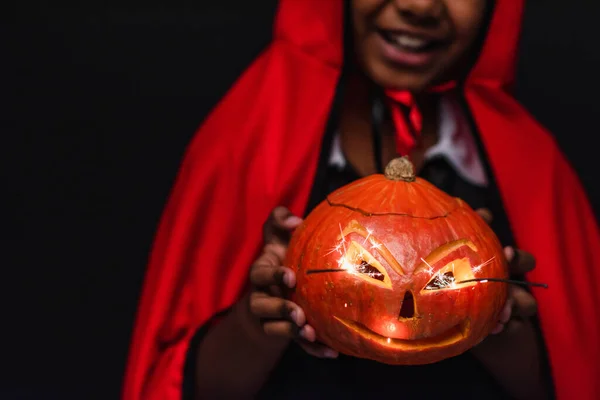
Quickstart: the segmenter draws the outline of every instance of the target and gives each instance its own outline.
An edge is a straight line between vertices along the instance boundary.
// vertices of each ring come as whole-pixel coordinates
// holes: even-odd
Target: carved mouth
[[[470,330],[470,320],[466,320],[454,326],[441,334],[432,337],[410,340],[412,339],[395,339],[382,336],[372,331],[363,325],[356,322],[333,317],[349,329],[357,333],[364,338],[376,342],[382,346],[405,350],[416,350],[425,347],[429,348],[442,347],[446,347],[456,343],[464,339],[468,334]]]

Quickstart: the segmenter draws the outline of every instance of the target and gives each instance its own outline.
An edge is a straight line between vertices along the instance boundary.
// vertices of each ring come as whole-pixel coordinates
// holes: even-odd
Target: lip
[[[438,335],[432,337],[419,339],[397,339],[385,337],[374,332],[363,325],[356,322],[335,317],[334,318],[347,328],[363,337],[379,344],[385,347],[403,350],[417,350],[425,347],[429,348],[438,347],[446,347],[462,341],[470,333],[470,320],[467,319]]]
[[[376,45],[384,59],[390,63],[401,67],[405,67],[417,69],[426,67],[432,64],[434,60],[444,46],[445,41],[437,37],[420,33],[413,32],[406,30],[399,30],[375,29],[375,35]],[[392,44],[385,39],[385,33],[400,34],[404,34],[423,39],[435,42],[433,47],[424,51],[415,52],[407,51]]]

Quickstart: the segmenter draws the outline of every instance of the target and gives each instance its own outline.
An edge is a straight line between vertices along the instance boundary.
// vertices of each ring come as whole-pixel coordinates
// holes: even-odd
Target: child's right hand
[[[252,287],[249,299],[250,313],[259,320],[263,331],[270,336],[294,339],[308,353],[316,357],[329,358],[337,358],[337,352],[321,344],[316,343],[316,337],[315,330],[306,323],[306,317],[303,310],[296,304],[282,297],[286,288],[294,288],[296,284],[296,275],[291,269],[282,266],[289,241],[292,232],[302,221],[299,217],[295,216],[287,209],[283,207],[277,207],[271,214],[263,229],[264,240],[265,246],[261,255],[252,266],[250,273],[250,279]]]

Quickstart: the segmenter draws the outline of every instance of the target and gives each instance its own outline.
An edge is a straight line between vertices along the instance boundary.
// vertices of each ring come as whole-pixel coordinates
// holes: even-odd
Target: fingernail
[[[292,215],[288,217],[285,222],[290,225],[297,225],[301,223],[302,221],[303,220],[299,217]]]
[[[330,358],[337,358],[339,353],[337,351],[330,349],[326,349],[324,352],[325,357]]]
[[[285,274],[284,272],[283,278],[282,280],[285,285],[291,288],[292,286],[292,278],[291,273],[287,272]]]
[[[293,322],[297,324],[298,324],[297,319],[298,313],[295,309],[290,312],[290,317]]]
[[[505,305],[500,314],[499,319],[500,323],[504,324],[508,322],[510,320],[512,312],[512,303],[509,299]]]
[[[508,262],[512,262],[514,257],[515,257],[515,252],[514,248],[509,246],[510,247],[505,247],[504,251],[505,255],[506,258]]]
[[[304,339],[307,340],[308,340],[305,328],[304,327],[299,330],[299,336]]]
[[[504,325],[502,324],[498,324],[491,332],[492,335],[496,335],[502,332],[504,328]]]
[[[315,342],[315,338],[314,335],[310,335],[309,337],[308,332],[307,325],[305,325],[301,328],[300,333],[300,337],[305,340],[312,343],[313,342]]]

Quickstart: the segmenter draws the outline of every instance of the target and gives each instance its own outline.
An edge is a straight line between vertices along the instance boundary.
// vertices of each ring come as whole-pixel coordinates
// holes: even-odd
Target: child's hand
[[[516,334],[518,335],[523,329],[531,329],[531,321],[528,319],[535,315],[537,311],[537,304],[535,299],[532,294],[522,287],[510,285],[508,291],[508,296],[504,307],[499,317],[496,327],[492,330],[491,335],[473,349],[474,354],[481,358],[494,357],[504,349],[513,345],[511,338]],[[508,262],[510,275],[523,275],[528,272],[532,271],[535,267],[535,259],[532,254],[522,250],[515,249],[512,247],[505,247],[504,254]],[[483,218],[486,222],[490,223],[492,218],[491,214],[488,210],[482,209],[477,211]]]
[[[291,233],[302,221],[299,217],[293,216],[290,211],[282,207],[278,207],[272,213],[264,228],[264,240],[265,246],[261,255],[252,266],[250,274],[252,289],[249,298],[249,309],[252,316],[259,320],[264,333],[271,336],[296,340],[305,351],[314,356],[328,358],[337,357],[337,352],[325,346],[315,343],[316,337],[314,329],[306,323],[306,318],[302,309],[296,304],[282,297],[286,288],[294,288],[296,284],[296,277],[293,271],[286,267],[282,266]]]
[[[509,290],[508,297],[499,319],[498,324],[491,333],[495,335],[501,333],[505,330],[511,331],[518,328],[523,323],[522,319],[532,317],[536,314],[537,308],[537,304],[535,299],[528,291],[521,287],[510,285]],[[523,275],[527,272],[529,272],[535,268],[535,259],[530,253],[510,247],[505,247],[504,252],[505,256],[509,264],[509,270],[511,275]]]
[[[537,310],[537,304],[535,298],[525,289],[514,285],[510,285],[507,301],[500,315],[498,323],[491,333],[493,335],[497,335],[506,330],[511,331],[518,328],[523,322],[523,320],[535,315]],[[509,266],[509,274],[520,276],[535,269],[535,259],[532,254],[522,250],[515,249],[512,247],[505,247],[504,254]],[[493,218],[488,209],[478,209],[478,214],[489,224]]]

